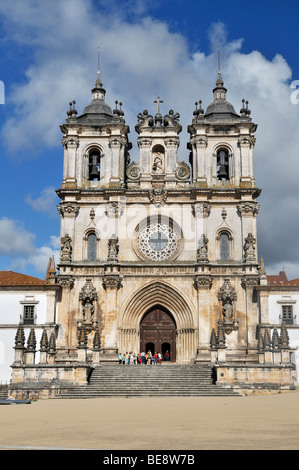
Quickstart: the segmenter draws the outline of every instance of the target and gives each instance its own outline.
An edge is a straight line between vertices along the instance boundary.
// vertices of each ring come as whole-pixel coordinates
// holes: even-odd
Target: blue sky
[[[297,89],[299,85],[298,33],[299,3],[292,1],[233,1],[173,0],[169,1],[105,0],[17,0],[13,2],[2,0],[0,6],[0,77],[5,87],[5,104],[0,105],[1,204],[0,217],[0,270],[12,270],[43,278],[49,257],[54,253],[57,258],[60,219],[56,207],[59,201],[54,191],[61,185],[63,158],[60,126],[65,120],[69,101],[75,99],[79,114],[91,99],[90,91],[96,78],[98,45],[101,50],[101,74],[108,102],[112,107],[116,99],[123,101],[126,121],[131,130],[130,138],[133,143],[132,158],[137,159],[135,127],[137,114],[144,109],[152,109],[154,98],[163,96],[165,109],[174,109],[180,113],[183,128],[179,153],[180,159],[187,159],[187,126],[191,121],[195,101],[201,98],[205,109],[212,100],[212,92],[217,76],[217,45],[221,44],[221,65],[224,82],[228,90],[228,99],[239,112],[242,98],[248,99],[252,118],[258,125],[255,159],[256,184],[264,190],[259,200],[261,208],[258,218],[258,252],[264,259],[268,274],[285,269],[289,278],[299,277],[299,255],[298,244],[299,222],[298,204],[299,194],[299,109]]]

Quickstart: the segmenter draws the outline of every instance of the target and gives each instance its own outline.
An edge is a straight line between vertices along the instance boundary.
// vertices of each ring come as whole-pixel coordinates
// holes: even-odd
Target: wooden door
[[[156,307],[146,314],[141,322],[140,329],[140,351],[148,352],[147,348],[151,349],[153,353],[157,352],[164,353],[168,350],[171,362],[175,362],[176,358],[176,325],[171,315],[167,310],[160,307]]]

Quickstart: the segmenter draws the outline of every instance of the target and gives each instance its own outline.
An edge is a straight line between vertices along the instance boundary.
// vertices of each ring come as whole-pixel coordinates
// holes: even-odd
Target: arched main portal
[[[160,306],[155,306],[146,313],[141,321],[140,328],[140,351],[148,352],[149,349],[152,353],[159,352],[165,355],[167,350],[169,354],[171,363],[176,361],[176,325],[172,316],[168,310]]]
[[[141,341],[140,337],[141,333],[141,325],[147,314],[157,308],[167,313],[174,322],[176,335],[175,338],[175,343],[172,343],[172,351],[176,355],[171,358],[180,364],[188,363],[194,358],[197,350],[198,338],[198,333],[194,326],[195,310],[192,301],[174,287],[165,282],[157,281],[155,282],[150,282],[139,289],[131,296],[129,300],[122,305],[119,317],[119,349],[122,351],[133,351],[140,352]],[[161,342],[161,352],[163,353],[166,345],[169,341],[165,340],[165,342]],[[149,340],[147,343],[153,342]],[[146,346],[143,342],[142,346]]]

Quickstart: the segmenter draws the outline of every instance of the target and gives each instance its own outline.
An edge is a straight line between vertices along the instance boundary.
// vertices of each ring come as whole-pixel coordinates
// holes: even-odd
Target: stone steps
[[[80,386],[75,386],[62,390],[59,396],[62,398],[84,398],[107,397],[117,397],[124,396],[128,397],[173,396],[240,396],[240,394],[232,389],[222,388],[212,383],[212,368],[208,365],[189,365],[165,364],[161,365],[98,365],[92,372],[88,385]]]

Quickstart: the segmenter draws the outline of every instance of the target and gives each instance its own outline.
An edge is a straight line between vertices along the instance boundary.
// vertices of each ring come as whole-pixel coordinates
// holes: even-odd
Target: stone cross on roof
[[[160,113],[160,103],[163,103],[162,99],[161,101],[159,96],[158,98],[157,96],[157,100],[154,101],[154,103],[157,103],[157,113]]]

